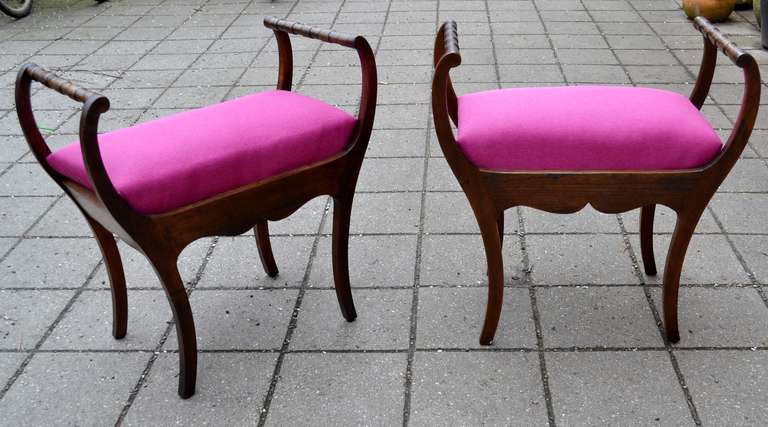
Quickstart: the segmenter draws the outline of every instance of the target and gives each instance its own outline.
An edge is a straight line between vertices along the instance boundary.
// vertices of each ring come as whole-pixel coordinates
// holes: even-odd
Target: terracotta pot
[[[683,0],[683,9],[688,17],[692,19],[698,16],[703,16],[712,22],[721,22],[728,18],[735,6],[736,0]]]

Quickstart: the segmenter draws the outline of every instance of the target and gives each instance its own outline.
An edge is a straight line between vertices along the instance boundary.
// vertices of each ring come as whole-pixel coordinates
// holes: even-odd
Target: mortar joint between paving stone
[[[266,424],[271,404],[280,378],[280,374],[284,360],[289,348],[292,337],[297,325],[303,299],[308,285],[313,263],[316,257],[321,235],[328,217],[328,211],[330,210],[331,198],[327,198],[326,202],[316,234],[314,238],[304,275],[296,299],[292,313],[284,338],[280,352],[278,356],[268,389],[265,395],[259,416],[258,427],[264,427]],[[296,85],[297,90],[303,83],[305,78],[309,73],[313,64],[322,48],[323,44],[319,43],[308,63],[308,64]],[[337,21],[342,9],[346,3],[346,0],[342,0],[339,5],[329,27],[333,27]],[[286,17],[293,11],[300,0],[296,0]]]
[[[657,325],[657,329],[665,346],[665,348],[676,376],[679,385],[684,395],[692,419],[697,426],[701,426],[701,421],[692,396],[688,388],[684,377],[671,344],[667,338],[661,316],[656,307],[649,287],[645,286],[646,281],[644,276],[640,269],[640,264],[632,246],[622,218],[617,216],[622,235],[626,248],[628,254],[632,262],[633,272],[643,285],[643,292],[647,303]]]
[[[421,271],[426,213],[426,200],[428,185],[428,175],[429,159],[431,158],[430,135],[432,129],[431,116],[431,103],[427,109],[424,155],[424,161],[422,175],[422,184],[419,207],[419,219],[417,236],[413,283],[409,330],[409,345],[407,355],[404,383],[403,410],[403,427],[407,427],[410,421],[412,398],[413,376],[413,368],[416,348],[418,317],[419,292],[421,277]],[[440,0],[436,0],[435,25],[439,27]]]
[[[155,348],[152,353],[152,355],[147,362],[136,384],[131,391],[128,399],[122,408],[114,426],[120,426],[123,422],[150,374],[151,370],[159,356],[163,352],[162,349],[170,334],[175,328],[175,321],[169,321]],[[189,298],[201,279],[218,241],[219,237],[214,237],[206,251],[206,254],[196,272],[187,289],[187,297]]]

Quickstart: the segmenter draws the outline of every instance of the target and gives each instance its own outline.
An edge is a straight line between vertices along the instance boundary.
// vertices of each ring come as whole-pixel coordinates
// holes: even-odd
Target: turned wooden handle
[[[54,73],[43,68],[36,64],[28,63],[23,66],[21,72],[24,73],[32,79],[76,101],[83,103],[90,98],[98,94],[78,86],[71,82],[60,77]]]
[[[708,41],[715,46],[731,59],[737,66],[742,67],[745,65],[746,57],[750,55],[746,53],[729,40],[721,31],[708,20],[701,16],[694,18],[693,23],[694,27],[702,33],[706,39]]]
[[[264,17],[264,25],[276,31],[281,31],[292,34],[304,36],[309,38],[318,39],[322,41],[337,44],[351,48],[357,48],[356,41],[359,36],[322,29],[296,22],[280,19],[272,16]]]
[[[460,54],[460,50],[458,40],[458,34],[457,25],[455,21],[446,21],[443,25],[444,49],[443,54],[454,54],[452,53]]]

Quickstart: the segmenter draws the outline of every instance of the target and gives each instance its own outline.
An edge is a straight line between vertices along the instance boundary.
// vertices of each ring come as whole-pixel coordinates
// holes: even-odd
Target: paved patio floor
[[[505,306],[494,346],[477,345],[486,296],[485,259],[474,218],[434,139],[429,106],[431,46],[437,25],[444,19],[458,20],[464,62],[454,75],[458,92],[513,86],[601,83],[653,86],[689,94],[698,68],[702,41],[673,0],[378,0],[374,1],[114,0],[109,2],[36,0],[34,15],[16,22],[0,16],[0,425],[551,425],[767,425],[768,416],[768,105],[763,105],[751,143],[703,217],[689,252],[682,279],[679,345],[666,344],[659,317],[660,278],[645,276],[639,266],[638,212],[608,216],[589,209],[566,217],[524,209],[507,211]],[[184,402],[176,396],[177,344],[165,295],[143,258],[123,244],[129,288],[130,321],[126,339],[111,339],[111,305],[103,263],[85,222],[44,174],[24,145],[13,107],[13,82],[18,65],[33,60],[107,96],[113,102],[102,129],[110,129],[269,88],[275,83],[277,56],[274,40],[260,22],[268,14],[365,35],[376,49],[380,84],[375,130],[359,183],[352,221],[351,272],[359,318],[353,323],[343,322],[332,291],[328,199],[314,199],[289,219],[271,225],[280,276],[272,280],[262,273],[252,235],[206,239],[189,246],[179,265],[191,292],[201,354],[197,395]],[[354,53],[294,38],[297,90],[355,111],[360,73]],[[738,110],[742,75],[722,57],[704,114],[727,136]],[[34,95],[39,121],[55,148],[76,138],[78,106],[48,90]],[[752,10],[735,13],[721,28],[757,57],[768,76],[768,54],[761,50]],[[657,215],[657,259],[662,264],[675,216],[663,208]]]

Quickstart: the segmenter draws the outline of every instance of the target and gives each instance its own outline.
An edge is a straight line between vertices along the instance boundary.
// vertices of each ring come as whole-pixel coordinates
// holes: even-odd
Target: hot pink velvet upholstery
[[[149,214],[166,212],[253,182],[328,158],[342,151],[351,135],[357,119],[346,112],[317,100],[288,91],[269,91],[178,114],[100,135],[99,144],[106,170],[117,191],[138,212]],[[79,143],[73,143],[52,153],[47,160],[56,171],[91,189],[83,163]]]
[[[722,145],[719,137],[698,110],[684,97],[676,93],[646,88],[595,86],[571,86],[573,87],[517,88],[479,92],[461,96],[458,101],[458,143],[468,159],[480,168],[501,171],[550,170],[573,171],[596,170],[665,170],[694,168],[706,164],[721,151]]]

